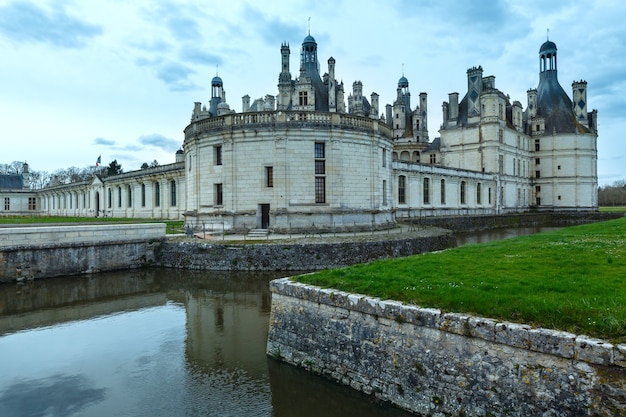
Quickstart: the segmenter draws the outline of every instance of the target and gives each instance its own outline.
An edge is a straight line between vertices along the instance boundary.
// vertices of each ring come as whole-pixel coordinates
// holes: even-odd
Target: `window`
[[[112,206],[112,191],[109,187],[108,192],[108,208],[110,209]]]
[[[122,191],[121,187],[118,186],[118,207],[121,207],[122,201]]]
[[[402,175],[398,177],[398,203],[401,204],[405,204],[406,202],[406,176]]]
[[[444,205],[446,204],[446,198],[445,183],[445,179],[442,179],[440,182],[440,196],[441,204]]]
[[[323,160],[315,160],[315,174],[317,175],[321,175],[325,174],[325,161]]]
[[[536,171],[535,172],[535,178],[540,178],[540,171],[538,170]]]
[[[430,204],[430,190],[429,178],[424,178],[423,181],[423,203],[426,204]]]
[[[385,167],[386,167],[387,151],[386,149],[382,149],[382,166]]]
[[[273,187],[273,167],[271,166],[266,166],[265,169],[266,183],[266,187],[271,188]]]
[[[462,181],[460,185],[460,203],[462,204],[466,204],[466,198],[465,194],[466,190],[466,185],[465,181]]]
[[[127,205],[129,208],[132,207],[132,190],[130,185],[128,185],[127,188],[127,199],[128,197]]]
[[[382,191],[383,197],[382,202],[385,207],[387,204],[387,181],[385,180],[383,180],[382,185]]]
[[[220,206],[224,205],[223,204],[223,185],[220,183],[216,183],[214,189],[215,187],[215,205]]]
[[[315,161],[315,203],[325,203],[325,168],[325,143],[321,142],[316,142],[314,151]]]
[[[325,203],[325,178],[323,177],[316,177],[315,180],[315,202],[318,203]]]
[[[36,210],[36,198],[34,197],[29,197],[28,200],[28,209],[32,211]]]
[[[540,158],[535,158],[535,164],[538,165],[540,164]]]
[[[488,191],[488,204],[491,205],[492,203],[492,190],[489,186]]]
[[[436,154],[430,154],[430,162],[431,164],[435,164],[436,162]]]
[[[498,137],[499,143],[503,143],[503,131],[504,130],[500,129],[498,131]]]
[[[482,204],[482,196],[481,183],[479,183],[477,184],[476,193],[476,199],[477,204]]]
[[[173,179],[171,182],[170,180],[170,190],[171,196],[170,203],[171,201],[171,206],[176,206],[177,204],[177,194],[176,183]]]
[[[188,168],[189,172],[191,172],[192,166],[192,159],[191,155],[189,155],[188,160]]]
[[[317,159],[321,159],[325,158],[325,143],[321,142],[316,142],[315,145],[315,158]]]
[[[146,189],[145,184],[141,184],[141,206],[144,207],[145,207],[146,203]]]
[[[9,211],[10,209],[10,199],[9,197],[5,197],[4,200],[4,209],[5,211]]]
[[[299,105],[302,106],[307,106],[308,104],[308,95],[306,91],[300,91],[299,94]]]
[[[153,185],[155,185],[154,190],[155,188],[155,206],[158,207],[160,206],[160,183],[157,182]]]
[[[214,147],[214,164],[217,165],[222,165],[222,147],[221,145],[217,145],[215,146]]]
[[[540,151],[540,142],[537,138],[535,141],[535,151]]]

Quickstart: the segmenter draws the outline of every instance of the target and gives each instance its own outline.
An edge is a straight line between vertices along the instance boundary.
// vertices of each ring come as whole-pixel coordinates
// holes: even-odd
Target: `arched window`
[[[405,204],[406,202],[406,176],[402,175],[401,174],[398,178],[398,203],[401,204]]]

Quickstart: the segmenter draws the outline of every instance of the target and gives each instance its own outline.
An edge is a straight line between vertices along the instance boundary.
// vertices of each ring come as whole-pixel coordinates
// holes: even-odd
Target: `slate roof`
[[[22,175],[18,174],[9,174],[7,175],[0,175],[0,189],[19,189],[19,190],[23,189],[23,179]]]

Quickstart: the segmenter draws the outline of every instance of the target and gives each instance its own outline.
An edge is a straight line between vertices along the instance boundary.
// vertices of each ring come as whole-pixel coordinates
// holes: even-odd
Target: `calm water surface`
[[[87,416],[323,416],[408,417],[408,413],[375,403],[371,398],[317,376],[273,360],[265,355],[270,306],[269,280],[278,276],[265,274],[231,274],[162,270],[148,270],[0,285],[0,416]]]
[[[297,368],[274,361],[265,354],[270,308],[269,280],[285,274],[234,274],[165,270],[143,270],[0,285],[0,417],[134,416],[138,417],[208,416],[343,417],[409,417],[408,413],[373,402],[372,398]],[[478,243],[554,229],[550,228],[526,228],[457,235],[457,244]]]

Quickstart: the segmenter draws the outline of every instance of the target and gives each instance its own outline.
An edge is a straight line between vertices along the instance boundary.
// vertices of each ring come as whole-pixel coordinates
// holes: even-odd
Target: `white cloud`
[[[277,93],[277,78],[280,71],[280,46],[283,41],[290,43],[292,78],[298,74],[300,45],[309,27],[318,44],[318,55],[323,73],[330,55],[336,59],[336,74],[350,93],[353,81],[362,80],[365,93],[378,92],[381,106],[393,102],[398,79],[404,74],[409,80],[415,106],[419,92],[428,92],[430,139],[437,137],[441,118],[440,104],[453,92],[465,93],[467,68],[482,65],[486,75],[496,75],[496,87],[525,106],[527,89],[538,85],[538,50],[549,32],[559,51],[559,79],[566,92],[573,80],[588,80],[588,107],[599,109],[598,168],[601,185],[625,174],[618,156],[626,154],[626,143],[619,139],[626,123],[620,109],[624,106],[626,37],[622,20],[626,12],[626,3],[612,0],[583,3],[572,0],[553,2],[534,0],[522,3],[512,1],[392,0],[386,3],[364,0],[357,3],[331,0],[265,2],[262,9],[256,1],[232,0],[214,8],[201,1],[170,1],[115,2],[96,0],[85,2],[62,2],[43,0],[36,2],[8,1],[0,5],[0,46],[5,64],[0,69],[3,86],[0,107],[3,116],[0,137],[5,145],[0,163],[26,159],[34,170],[53,171],[64,166],[82,166],[99,154],[113,153],[126,170],[138,169],[144,161],[174,162],[174,151],[180,147],[194,102],[210,100],[210,80],[218,70],[231,108],[241,111],[241,97],[247,94],[254,98]]]

